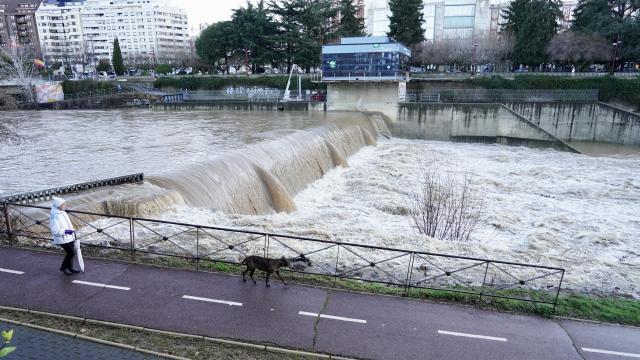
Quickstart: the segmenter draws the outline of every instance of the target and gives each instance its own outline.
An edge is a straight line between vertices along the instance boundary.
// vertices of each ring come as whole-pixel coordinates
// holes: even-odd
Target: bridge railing
[[[565,272],[562,268],[393,248],[255,231],[122,216],[112,216],[104,214],[67,210],[76,228],[77,239],[85,246],[142,254],[148,254],[181,258],[194,262],[197,269],[204,262],[239,264],[245,256],[254,255],[276,258],[283,256],[288,258],[301,257],[311,262],[311,266],[299,266],[294,263],[291,271],[333,279],[334,283],[346,279],[380,284],[403,289],[404,295],[421,288],[463,294],[479,298],[500,298],[551,305],[555,309]],[[8,203],[0,203],[0,236],[4,235],[13,246],[37,246],[50,242],[48,207]]]
[[[434,90],[416,90],[408,91],[403,102],[413,103],[418,102],[510,102],[557,102],[580,101],[598,101],[599,90],[595,89],[577,90],[534,90],[526,89],[522,90],[508,89],[438,89]]]

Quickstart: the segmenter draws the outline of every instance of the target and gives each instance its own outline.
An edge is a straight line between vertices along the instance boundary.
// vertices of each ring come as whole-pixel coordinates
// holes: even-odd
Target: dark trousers
[[[72,242],[61,244],[61,247],[65,250],[66,254],[66,255],[62,263],[61,270],[68,269],[72,269],[73,267],[73,259],[75,255],[75,243],[73,240]]]

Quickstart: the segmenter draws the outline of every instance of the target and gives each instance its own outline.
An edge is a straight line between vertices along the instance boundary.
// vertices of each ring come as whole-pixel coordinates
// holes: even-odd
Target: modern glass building
[[[322,80],[326,82],[337,81],[407,81],[408,77],[411,52],[406,46],[387,37],[355,37],[351,38],[342,38],[340,44],[322,46]]]

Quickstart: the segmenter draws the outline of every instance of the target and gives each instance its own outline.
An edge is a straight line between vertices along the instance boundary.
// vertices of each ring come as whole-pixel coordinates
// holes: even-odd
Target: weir
[[[148,177],[149,182],[161,188],[175,191],[180,194],[186,204],[192,206],[210,208],[230,213],[249,214],[261,214],[275,212],[290,212],[296,209],[293,197],[311,183],[319,179],[332,168],[338,166],[348,167],[347,158],[365,146],[374,145],[381,124],[374,124],[375,120],[362,114],[351,114],[349,119],[306,130],[299,131],[286,135],[282,138],[251,145],[241,150],[203,162],[190,165],[174,173]]]
[[[303,130],[293,131],[277,139],[262,141],[228,153],[214,156],[209,160],[196,162],[166,173],[161,173],[145,176],[140,174],[36,192],[8,197],[5,201],[22,200],[46,205],[51,195],[65,195],[74,208],[87,212],[133,217],[158,215],[173,205],[186,205],[237,214],[264,214],[278,212],[294,212],[297,208],[293,198],[310,184],[321,178],[331,169],[338,166],[349,167],[348,158],[363,147],[376,145],[378,135],[389,132],[384,121],[378,116],[369,116],[357,113],[345,113],[345,117],[339,116],[322,125]]]

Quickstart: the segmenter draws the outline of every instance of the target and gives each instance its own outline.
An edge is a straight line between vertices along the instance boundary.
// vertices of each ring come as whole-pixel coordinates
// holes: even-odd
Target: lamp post
[[[472,76],[475,76],[476,72],[476,50],[478,46],[478,42],[474,42],[473,46],[472,65]]]
[[[615,69],[616,60],[619,48],[622,43],[622,41],[621,40],[617,40],[612,43],[613,49],[613,55],[610,72],[610,75],[614,75]]]

